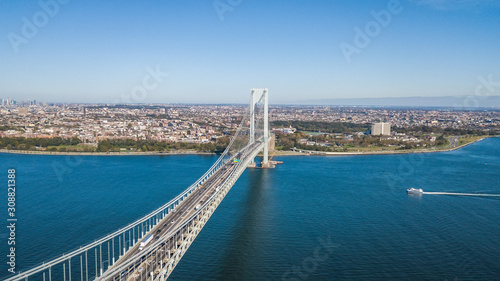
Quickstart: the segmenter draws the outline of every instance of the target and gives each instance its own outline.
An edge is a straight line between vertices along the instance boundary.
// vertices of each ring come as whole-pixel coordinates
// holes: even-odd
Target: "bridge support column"
[[[255,107],[256,99],[255,101],[256,95],[254,94],[256,94],[254,89],[251,89],[250,100],[249,106],[250,120],[250,122],[249,143],[253,143],[255,140]],[[252,159],[249,165],[250,167],[254,167],[256,166],[254,160]]]
[[[262,168],[272,168],[275,166],[269,163],[269,116],[268,105],[269,107],[268,98],[268,89],[264,88],[265,89],[251,89],[250,102],[249,108],[250,118],[250,128],[249,143],[255,143],[255,104],[260,102],[264,102],[263,131],[263,142],[265,143],[263,151],[263,159],[261,163]],[[256,167],[254,160],[252,159],[248,167]]]
[[[254,142],[255,134],[255,102],[256,104],[255,97],[255,90],[253,89],[251,89],[250,100],[249,106],[250,120],[250,128],[249,143],[253,143]]]
[[[265,142],[264,149],[262,165],[264,168],[264,165],[269,166],[268,160],[269,132],[268,103],[268,92],[266,88],[263,93],[264,97],[264,144]]]

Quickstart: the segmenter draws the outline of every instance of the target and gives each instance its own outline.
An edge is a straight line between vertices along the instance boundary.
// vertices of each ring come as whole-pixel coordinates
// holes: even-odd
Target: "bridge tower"
[[[255,105],[261,101],[264,105],[264,115],[263,119],[264,125],[263,139],[265,144],[263,151],[263,155],[262,168],[270,168],[271,166],[269,163],[269,127],[268,104],[268,88],[251,88],[251,94],[249,107],[250,117],[250,138],[249,140],[252,144],[255,140]],[[252,160],[252,164],[255,165]]]

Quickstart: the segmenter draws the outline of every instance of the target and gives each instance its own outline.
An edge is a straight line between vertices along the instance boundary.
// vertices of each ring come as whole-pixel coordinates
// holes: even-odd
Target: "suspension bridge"
[[[248,167],[255,167],[254,158],[263,150],[262,168],[273,168],[274,164],[268,158],[271,137],[269,132],[268,111],[268,89],[251,89],[249,106],[244,115],[228,146],[215,163],[199,179],[177,196],[162,206],[145,216],[110,234],[70,252],[6,279],[6,281],[23,280],[41,280],[45,281],[60,280],[68,281],[109,280],[141,280],[158,281],[167,279],[214,212],[243,172]]]

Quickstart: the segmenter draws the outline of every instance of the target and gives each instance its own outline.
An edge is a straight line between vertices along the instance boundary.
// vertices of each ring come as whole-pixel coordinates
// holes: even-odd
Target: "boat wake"
[[[469,193],[459,193],[441,192],[423,192],[423,194],[443,195],[447,195],[464,196],[475,196],[492,197],[500,197],[500,194],[487,194]]]

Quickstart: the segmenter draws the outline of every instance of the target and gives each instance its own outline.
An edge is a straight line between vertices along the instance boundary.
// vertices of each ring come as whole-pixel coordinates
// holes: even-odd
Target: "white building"
[[[296,128],[292,128],[291,126],[288,128],[273,128],[272,131],[279,132],[286,134],[292,134],[296,132]]]
[[[374,135],[391,135],[391,127],[390,123],[373,123],[372,126],[371,134]]]

